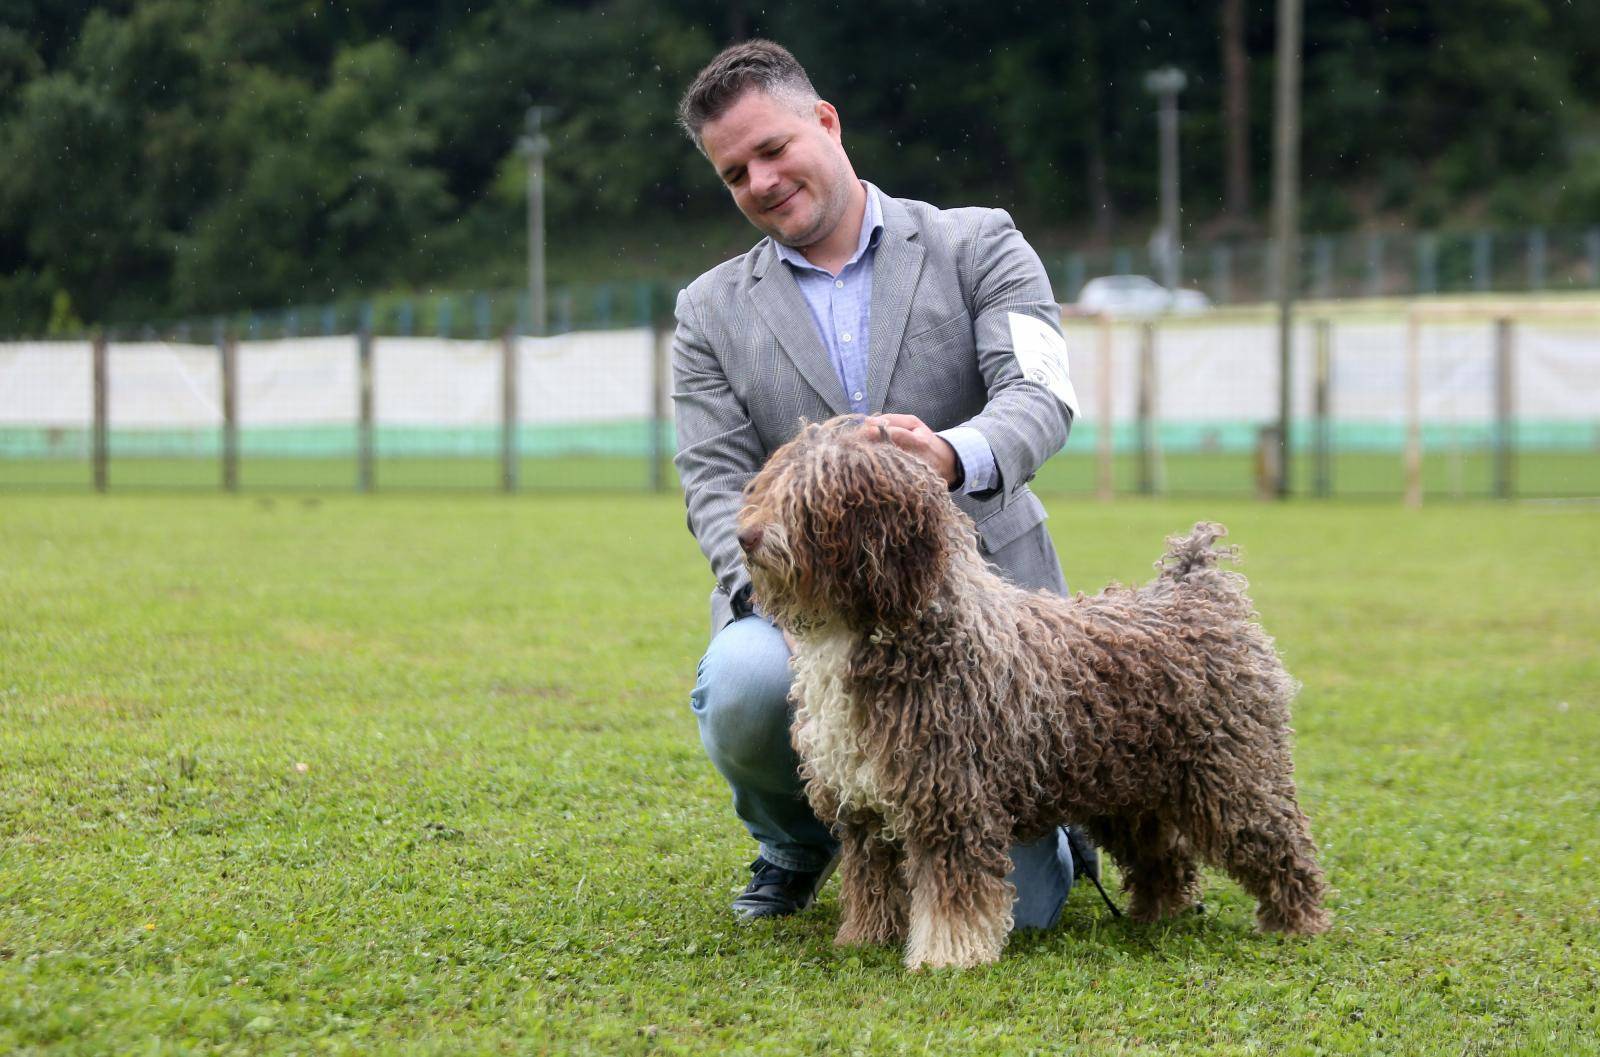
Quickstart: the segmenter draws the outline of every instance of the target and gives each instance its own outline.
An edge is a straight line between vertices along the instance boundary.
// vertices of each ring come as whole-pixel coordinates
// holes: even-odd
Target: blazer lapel
[[[818,333],[809,306],[791,272],[776,255],[769,244],[765,251],[761,276],[751,291],[754,304],[788,356],[810,385],[837,415],[850,411],[839,376]]]
[[[872,413],[882,413],[889,383],[895,368],[926,251],[919,241],[917,230],[903,206],[889,196],[879,194],[883,211],[884,229],[874,256],[873,271],[868,376],[869,407]]]

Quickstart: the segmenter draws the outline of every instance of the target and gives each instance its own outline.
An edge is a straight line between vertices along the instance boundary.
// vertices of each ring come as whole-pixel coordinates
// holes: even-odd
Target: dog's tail
[[[1172,536],[1167,538],[1167,552],[1155,565],[1160,578],[1176,582],[1191,581],[1198,572],[1215,569],[1221,560],[1233,560],[1237,554],[1237,548],[1232,546],[1214,547],[1214,543],[1228,533],[1224,526],[1212,522],[1198,522],[1187,536]]]

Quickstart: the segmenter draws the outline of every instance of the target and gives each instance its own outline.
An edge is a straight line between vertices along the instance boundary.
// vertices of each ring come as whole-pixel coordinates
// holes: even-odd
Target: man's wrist
[[[984,491],[994,486],[997,477],[994,456],[987,439],[978,429],[968,426],[955,426],[935,434],[953,449],[959,469],[958,479],[951,489],[965,494]]]
[[[948,451],[951,465],[951,472],[946,476],[949,492],[959,492],[965,481],[965,467],[959,451],[949,440],[936,434]]]

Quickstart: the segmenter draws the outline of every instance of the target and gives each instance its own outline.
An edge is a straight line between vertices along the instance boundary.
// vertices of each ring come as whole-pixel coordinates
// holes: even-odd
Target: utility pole
[[[546,106],[529,106],[525,116],[525,134],[519,139],[518,148],[528,159],[527,207],[528,211],[529,311],[529,325],[535,335],[543,335],[547,329],[548,318],[546,296],[544,210],[544,164],[551,143],[543,132],[543,121],[554,114],[554,108]]]
[[[1278,434],[1277,441],[1281,448],[1275,492],[1280,499],[1288,498],[1290,473],[1291,367],[1294,304],[1299,284],[1298,214],[1301,0],[1277,0],[1278,25],[1275,116],[1273,233],[1278,294],[1280,381]]]
[[[1182,70],[1170,66],[1146,73],[1144,83],[1147,90],[1159,98],[1160,208],[1160,227],[1153,242],[1161,265],[1162,283],[1170,292],[1175,292],[1181,283],[1180,266],[1180,207],[1178,153],[1179,148],[1177,95],[1186,87],[1186,77]]]

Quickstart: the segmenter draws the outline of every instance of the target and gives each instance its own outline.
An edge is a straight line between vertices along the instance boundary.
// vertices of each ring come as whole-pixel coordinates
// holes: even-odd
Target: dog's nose
[[[738,540],[745,553],[752,553],[759,545],[763,535],[763,529],[759,525],[743,528],[738,534]]]

